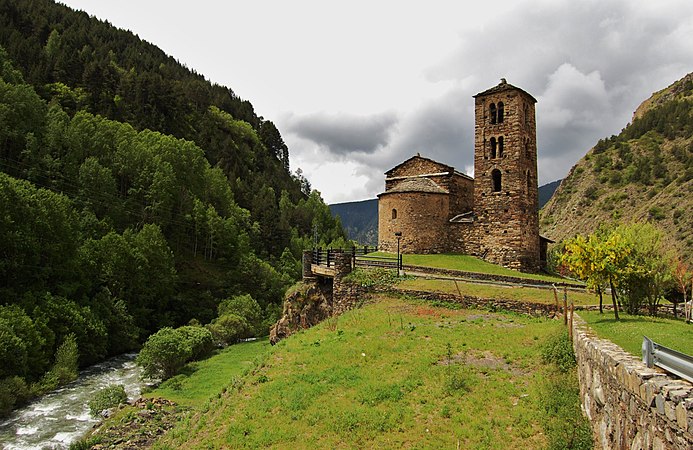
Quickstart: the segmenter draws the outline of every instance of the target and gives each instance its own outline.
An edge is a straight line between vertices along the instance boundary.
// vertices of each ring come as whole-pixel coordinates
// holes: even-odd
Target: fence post
[[[563,305],[564,319],[564,324],[566,327],[568,323],[567,296],[567,286],[564,285]]]

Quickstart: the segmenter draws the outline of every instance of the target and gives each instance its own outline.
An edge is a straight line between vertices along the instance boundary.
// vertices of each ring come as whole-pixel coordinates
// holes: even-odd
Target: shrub
[[[259,335],[261,330],[263,317],[262,309],[258,303],[248,294],[233,297],[222,301],[218,308],[218,316],[220,317],[229,314],[233,314],[244,318],[250,326],[254,335]]]
[[[203,327],[187,325],[176,329],[175,331],[183,335],[183,339],[187,342],[191,349],[191,354],[190,359],[195,360],[205,357],[211,352],[214,346],[213,335],[209,330]]]
[[[101,412],[115,407],[126,402],[127,402],[127,395],[123,385],[111,385],[97,392],[88,403],[91,415],[94,417],[98,417]]]
[[[5,417],[9,415],[14,408],[26,402],[30,396],[29,390],[24,380],[17,376],[0,379],[0,417]]]
[[[167,379],[176,374],[193,355],[193,350],[184,333],[178,331],[169,327],[165,327],[149,337],[143,346],[136,359],[136,363],[143,368],[143,377]]]
[[[79,353],[75,335],[70,334],[65,337],[63,342],[57,350],[53,366],[41,379],[38,383],[32,386],[33,394],[38,395],[42,394],[74,380],[78,377],[78,363]]]
[[[216,319],[210,324],[207,327],[213,337],[214,341],[217,345],[224,346],[235,343],[240,339],[250,337],[252,334],[250,325],[246,319],[238,315],[231,313],[222,316]]]

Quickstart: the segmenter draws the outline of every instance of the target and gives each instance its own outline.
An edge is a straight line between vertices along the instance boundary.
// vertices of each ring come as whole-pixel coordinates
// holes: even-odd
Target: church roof
[[[522,89],[512,85],[506,82],[505,78],[501,78],[501,81],[498,85],[484,91],[475,95],[474,94],[474,98],[480,97],[501,92],[513,90],[519,91],[528,96],[535,104],[537,101],[533,96]]]
[[[454,167],[439,162],[431,159],[423,157],[418,154],[404,161],[396,166],[385,172],[386,176],[392,173],[397,169],[407,164],[413,160],[418,159],[430,162],[436,165],[440,166],[443,171],[451,172],[455,170]]]
[[[402,181],[392,188],[385,193],[407,192],[434,193],[439,193],[448,194],[448,191],[441,187],[429,178],[411,178]]]

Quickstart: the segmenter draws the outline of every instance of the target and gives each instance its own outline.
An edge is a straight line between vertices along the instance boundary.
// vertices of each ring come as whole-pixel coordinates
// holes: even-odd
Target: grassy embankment
[[[559,322],[516,315],[441,308],[420,302],[383,296],[375,303],[327,321],[281,342],[267,354],[266,359],[245,375],[228,379],[224,394],[200,406],[197,413],[180,423],[155,446],[159,448],[268,448],[393,448],[398,447],[465,448],[540,448],[546,441],[542,426],[546,420],[542,390],[550,369],[540,361],[540,344],[560,327]]]
[[[555,298],[552,290],[537,288],[478,284],[458,281],[457,284],[452,280],[415,278],[400,281],[397,286],[404,289],[435,292],[457,295],[459,294],[492,299],[505,299],[530,303],[555,304]],[[568,302],[572,301],[577,306],[598,305],[598,297],[591,293],[586,292],[568,291]],[[563,302],[563,292],[559,289],[558,297],[561,306]]]
[[[510,277],[548,281],[556,283],[566,282],[565,280],[559,277],[541,274],[524,273],[516,271],[484,261],[478,258],[472,256],[459,254],[432,254],[428,255],[418,254],[403,254],[403,264],[408,265],[471,272],[506,276]],[[391,253],[377,252],[372,255],[395,256]]]
[[[626,351],[640,358],[643,338],[645,336],[660,344],[670,348],[690,355],[693,354],[693,324],[687,324],[682,320],[644,316],[633,316],[621,312],[619,321],[615,320],[612,312],[599,313],[594,311],[582,311],[578,313],[601,338],[607,339],[618,345]]]
[[[164,382],[158,387],[144,396],[150,398],[163,397],[185,407],[200,408],[211,398],[221,392],[231,379],[241,377],[256,365],[258,359],[271,348],[267,337],[256,341],[241,343],[227,347],[208,359],[191,363],[185,366],[180,374]]]

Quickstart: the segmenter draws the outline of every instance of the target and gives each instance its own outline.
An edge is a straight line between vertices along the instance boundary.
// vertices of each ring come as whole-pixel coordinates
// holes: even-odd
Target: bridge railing
[[[314,248],[312,251],[312,264],[330,268],[334,266],[335,259],[335,255],[346,253],[352,255],[352,267],[378,267],[385,268],[402,269],[402,257],[401,253],[398,257],[391,256],[371,255],[378,250],[376,246],[355,246],[350,248],[334,248],[330,249]]]

